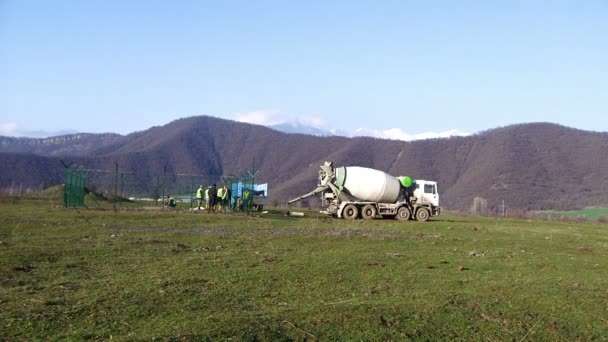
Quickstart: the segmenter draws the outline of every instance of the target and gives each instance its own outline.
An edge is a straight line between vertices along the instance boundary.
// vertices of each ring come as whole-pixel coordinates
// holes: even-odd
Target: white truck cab
[[[439,206],[439,195],[436,181],[418,180],[413,181],[413,193],[410,198],[411,206],[410,210],[411,212],[411,218],[414,218],[419,221],[426,221],[431,216],[436,216],[440,214],[441,210]]]
[[[437,184],[435,181],[419,180],[415,180],[414,189],[414,195],[417,203],[422,205],[427,204],[433,207],[439,207],[439,197],[438,193]]]

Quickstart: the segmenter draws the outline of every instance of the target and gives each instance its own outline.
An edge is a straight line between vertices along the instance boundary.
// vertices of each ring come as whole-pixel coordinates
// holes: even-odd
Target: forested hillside
[[[476,197],[485,199],[489,211],[497,210],[503,204],[512,210],[563,209],[608,204],[608,133],[587,132],[547,123],[522,124],[494,129],[471,136],[408,142],[367,138],[322,137],[298,134],[286,134],[261,126],[202,116],[177,120],[166,125],[123,136],[112,134],[82,134],[44,139],[33,139],[0,137],[0,189],[9,186],[34,187],[62,182],[63,167],[59,160],[73,161],[82,167],[99,170],[113,170],[117,162],[121,171],[140,178],[152,178],[163,173],[165,165],[169,180],[179,174],[212,174],[216,181],[221,182],[221,176],[238,175],[255,165],[260,171],[257,181],[271,183],[271,202],[279,203],[314,189],[318,168],[325,160],[333,160],[337,166],[354,165],[376,168],[394,175],[409,175],[415,178],[438,181],[442,205],[450,209],[468,210]]]

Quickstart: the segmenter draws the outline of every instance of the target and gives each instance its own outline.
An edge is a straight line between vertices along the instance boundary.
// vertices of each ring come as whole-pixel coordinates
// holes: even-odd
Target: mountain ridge
[[[471,206],[475,196],[487,199],[489,210],[495,210],[503,201],[514,210],[561,209],[608,203],[608,144],[608,133],[584,131],[550,123],[530,123],[500,127],[468,136],[410,141],[388,140],[366,137],[349,138],[336,136],[320,137],[310,135],[282,133],[267,127],[205,116],[196,116],[176,120],[164,126],[157,126],[124,136],[108,134],[102,137],[92,134],[40,144],[0,137],[0,162],[17,167],[0,170],[1,188],[9,178],[31,186],[58,180],[57,172],[62,173],[59,158],[73,160],[90,169],[112,169],[117,162],[123,172],[129,172],[143,179],[162,172],[166,164],[170,175],[185,174],[199,175],[211,172],[221,182],[220,176],[238,175],[254,165],[261,170],[256,181],[271,182],[271,203],[279,203],[315,188],[318,168],[325,160],[333,160],[336,165],[372,167],[396,176],[409,175],[419,179],[438,180],[442,204],[451,209],[465,210]],[[59,164],[46,175],[43,169],[35,172],[36,177],[26,177],[28,167],[52,167],[53,162]],[[319,202],[312,198],[308,203]]]

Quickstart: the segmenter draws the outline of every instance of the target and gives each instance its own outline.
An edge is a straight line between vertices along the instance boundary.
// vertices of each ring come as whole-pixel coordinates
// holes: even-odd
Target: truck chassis
[[[352,220],[360,218],[367,219],[373,219],[380,215],[384,218],[394,218],[398,220],[406,220],[415,219],[422,222],[427,221],[429,217],[438,216],[440,213],[440,208],[429,205],[408,204],[407,202],[385,203],[372,202],[368,201],[342,201],[338,206],[334,203],[330,203],[324,213],[340,218],[350,219]]]

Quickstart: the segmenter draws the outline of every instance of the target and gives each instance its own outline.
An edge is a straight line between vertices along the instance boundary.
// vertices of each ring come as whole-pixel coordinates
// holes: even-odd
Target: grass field
[[[52,200],[4,200],[0,205],[0,340],[269,340],[482,340],[487,341],[522,340],[608,340],[608,224],[597,222],[561,222],[444,216],[425,223],[384,220],[346,222],[308,213],[304,218],[282,217],[279,212],[264,216],[254,216],[147,210],[112,211],[62,208],[59,202]]]
[[[542,211],[535,213],[540,217],[545,217],[551,219],[570,218],[572,219],[581,218],[589,220],[604,220],[608,221],[608,208],[594,207],[589,207],[583,209],[571,211]]]

